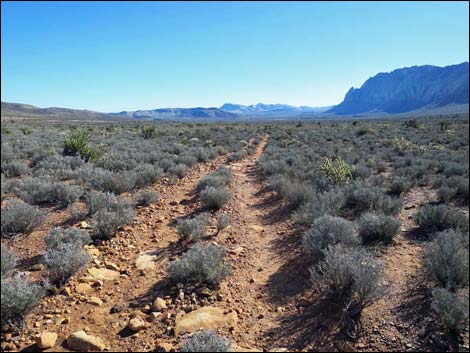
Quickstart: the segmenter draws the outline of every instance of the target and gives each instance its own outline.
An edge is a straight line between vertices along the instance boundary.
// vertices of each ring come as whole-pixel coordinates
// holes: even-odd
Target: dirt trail
[[[126,339],[124,328],[135,310],[140,306],[139,298],[147,298],[152,291],[152,286],[166,275],[165,264],[169,258],[165,255],[176,246],[178,237],[174,224],[175,219],[191,213],[197,206],[194,201],[194,188],[200,178],[215,170],[226,161],[226,157],[220,157],[208,163],[198,165],[185,177],[172,185],[157,184],[154,189],[161,193],[161,203],[138,209],[136,217],[132,224],[119,231],[113,239],[97,246],[91,246],[87,249],[93,256],[92,263],[77,273],[69,280],[61,294],[49,296],[29,315],[26,323],[31,335],[26,335],[21,344],[21,349],[34,347],[31,343],[32,334],[48,331],[57,333],[62,340],[76,330],[84,330],[89,334],[102,338],[110,350],[117,351],[134,351],[155,349],[155,337],[142,333]],[[91,277],[87,270],[92,267],[118,270],[116,279],[102,282],[101,286],[93,286],[81,294],[77,289],[82,277]],[[158,259],[155,267],[147,270],[139,270],[135,265],[136,260],[142,253],[152,252]],[[102,306],[94,306],[86,301],[93,296],[102,299]],[[117,305],[121,306],[122,311],[111,315],[109,310]],[[53,349],[66,350],[64,346]]]
[[[380,350],[410,350],[417,347],[412,342],[414,338],[418,337],[418,331],[425,325],[415,320],[423,315],[416,315],[417,311],[425,308],[424,303],[418,301],[423,297],[418,294],[421,268],[420,260],[424,245],[422,241],[415,238],[416,225],[413,217],[422,205],[436,199],[435,191],[427,188],[415,187],[403,196],[403,205],[398,218],[402,224],[402,231],[396,236],[394,244],[383,249],[380,257],[385,265],[385,279],[390,287],[385,297],[364,310],[362,318],[365,334],[357,343],[357,347],[361,349]]]
[[[279,325],[279,317],[281,313],[272,297],[276,290],[276,284],[273,280],[284,264],[284,260],[279,254],[277,247],[277,242],[289,226],[289,222],[276,220],[275,213],[280,204],[272,200],[272,193],[267,190],[256,174],[256,162],[263,152],[267,141],[266,137],[260,144],[254,154],[240,162],[232,164],[233,180],[231,186],[232,197],[229,207],[231,211],[231,228],[218,236],[218,241],[227,247],[233,264],[233,272],[229,279],[221,285],[221,293],[228,299],[225,305],[227,309],[233,308],[237,311],[239,318],[236,330],[232,334],[232,340],[243,348],[272,349],[273,340],[267,339],[266,333]]]
[[[145,331],[131,335],[126,328],[130,318],[140,315],[148,309],[156,295],[169,295],[165,263],[188,249],[178,243],[178,237],[174,224],[176,219],[200,211],[194,190],[198,180],[225,163],[225,158],[221,157],[214,161],[196,166],[190,174],[173,185],[156,185],[155,189],[161,193],[162,201],[158,204],[140,208],[134,222],[117,233],[113,239],[97,246],[91,246],[87,249],[93,256],[92,263],[74,275],[68,282],[60,294],[47,297],[27,318],[28,331],[20,343],[20,349],[34,350],[33,335],[47,330],[59,334],[59,341],[54,350],[67,350],[63,341],[74,331],[85,330],[88,334],[102,338],[108,349],[115,351],[153,350],[161,336],[166,341],[171,341],[171,331],[166,332],[161,322],[149,325]],[[268,202],[272,195],[263,191],[263,185],[256,177],[256,160],[262,155],[269,136],[265,136],[258,145],[255,153],[231,165],[234,176],[231,186],[232,199],[226,209],[231,215],[231,226],[219,233],[215,241],[227,246],[234,273],[222,285],[219,292],[226,298],[216,306],[237,310],[239,322],[231,340],[245,347],[266,347],[267,342],[260,342],[259,337],[276,325],[279,313],[271,302],[272,288],[272,278],[282,265],[273,242],[288,226],[286,222],[273,223],[269,214],[275,211],[276,204]],[[112,270],[116,278],[99,283],[89,282],[91,286],[84,285],[90,268]],[[143,270],[136,268],[136,260],[143,254],[148,254],[154,261],[154,267]],[[101,298],[102,304],[97,306],[88,301],[93,297]],[[168,321],[173,318],[168,312]]]

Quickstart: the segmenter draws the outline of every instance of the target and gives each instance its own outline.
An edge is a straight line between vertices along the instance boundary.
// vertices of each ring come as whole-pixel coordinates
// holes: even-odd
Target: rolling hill
[[[36,119],[59,120],[117,120],[118,117],[103,113],[96,112],[88,110],[79,110],[53,107],[49,108],[40,108],[32,105],[16,103],[1,102],[1,119],[11,119],[15,118],[26,119]]]

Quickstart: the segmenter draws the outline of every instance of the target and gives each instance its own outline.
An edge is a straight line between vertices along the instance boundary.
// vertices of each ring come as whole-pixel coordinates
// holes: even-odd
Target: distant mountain
[[[332,107],[311,107],[305,106],[297,107],[289,105],[283,104],[267,104],[259,103],[255,105],[245,105],[226,103],[219,108],[224,111],[234,113],[243,116],[263,116],[267,117],[271,116],[275,117],[286,116],[295,116],[302,115],[306,113],[321,113],[331,108]]]
[[[119,118],[103,113],[101,113],[88,110],[78,110],[63,108],[52,107],[50,108],[40,108],[32,105],[16,103],[1,102],[1,120],[10,118],[31,119],[63,120],[115,120]]]
[[[395,114],[418,110],[431,110],[447,106],[468,105],[469,101],[469,63],[465,62],[461,64],[442,67],[428,65],[409,67],[395,70],[389,73],[380,73],[366,81],[359,89],[351,88],[347,93],[343,102],[327,111],[327,113],[333,113],[337,115],[348,115],[366,113],[378,114],[382,113]]]
[[[238,117],[238,115],[215,108],[206,108],[198,107],[196,108],[165,108],[149,110],[125,111],[117,113],[112,113],[110,115],[136,119],[233,119]]]

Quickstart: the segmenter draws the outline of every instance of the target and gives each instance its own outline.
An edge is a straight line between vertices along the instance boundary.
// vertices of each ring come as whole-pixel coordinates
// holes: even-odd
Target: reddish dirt
[[[253,154],[229,165],[234,176],[230,185],[231,199],[221,211],[211,213],[210,230],[206,241],[224,245],[228,252],[228,260],[232,266],[232,274],[220,284],[218,300],[203,300],[192,306],[191,310],[206,304],[238,313],[238,323],[233,327],[223,329],[219,332],[230,340],[237,351],[399,351],[430,348],[419,344],[427,334],[421,332],[429,326],[429,316],[422,311],[429,311],[429,302],[423,302],[420,262],[424,244],[417,236],[413,217],[421,205],[436,199],[435,191],[425,188],[414,188],[402,196],[403,206],[399,216],[403,228],[392,245],[375,249],[385,265],[385,279],[390,287],[385,297],[364,310],[362,316],[363,331],[356,343],[346,342],[339,334],[337,313],[331,311],[320,296],[309,288],[308,264],[304,263],[299,244],[300,232],[296,231],[285,207],[256,175],[256,162],[263,152],[268,140],[266,135]],[[90,249],[95,255],[90,267],[106,268],[115,264],[119,269],[121,277],[94,288],[84,296],[76,292],[80,277],[86,276],[86,268],[74,275],[65,286],[71,294],[63,292],[47,297],[26,319],[28,329],[17,343],[19,349],[35,350],[33,335],[45,331],[59,333],[59,342],[53,351],[68,351],[63,341],[74,331],[84,330],[89,334],[102,338],[110,351],[153,351],[163,342],[178,350],[182,338],[175,338],[172,331],[176,315],[181,312],[181,306],[174,301],[162,315],[137,334],[132,334],[126,327],[130,318],[138,316],[148,320],[149,307],[157,296],[173,300],[175,290],[167,275],[167,264],[188,249],[189,244],[179,242],[175,226],[176,219],[203,212],[194,189],[197,181],[226,162],[222,157],[214,161],[196,166],[190,174],[173,185],[159,184],[154,187],[163,196],[160,204],[140,208],[134,222],[117,233],[115,238]],[[49,227],[64,220],[64,214],[56,213],[40,231],[33,233],[27,243],[16,241],[13,246],[24,256],[34,258],[42,248],[42,238]],[[155,269],[137,270],[134,260],[141,254],[149,251],[158,258]],[[217,233],[214,224],[219,213],[230,214],[230,226]],[[85,302],[91,295],[103,299],[103,305],[98,307]],[[122,306],[122,311],[115,313],[109,312],[116,305]]]
[[[419,288],[418,284],[422,281],[420,261],[425,243],[418,236],[414,216],[422,205],[436,200],[435,191],[430,189],[415,187],[402,196],[403,205],[398,217],[402,224],[401,232],[394,238],[394,244],[379,250],[379,257],[385,265],[384,273],[388,288],[387,294],[383,298],[364,310],[362,317],[362,321],[364,328],[364,336],[357,341],[356,348],[363,350],[384,351],[391,350],[400,351],[416,349],[416,343],[412,340],[418,336],[418,331],[423,327],[423,323],[415,322],[406,314],[413,310],[418,310],[422,309],[413,301],[419,296],[417,292]]]

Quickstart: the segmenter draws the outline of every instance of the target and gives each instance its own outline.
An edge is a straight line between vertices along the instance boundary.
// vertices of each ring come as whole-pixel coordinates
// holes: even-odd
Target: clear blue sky
[[[254,3],[232,2],[167,2],[1,2],[1,101],[28,103],[42,107],[55,106],[102,111],[106,112],[164,107],[217,106],[227,102],[249,104],[260,102],[318,106],[340,103],[350,86],[359,87],[369,76],[401,67],[428,64],[443,66],[469,61],[469,6],[467,2],[373,2],[369,3],[329,2],[264,2]]]

